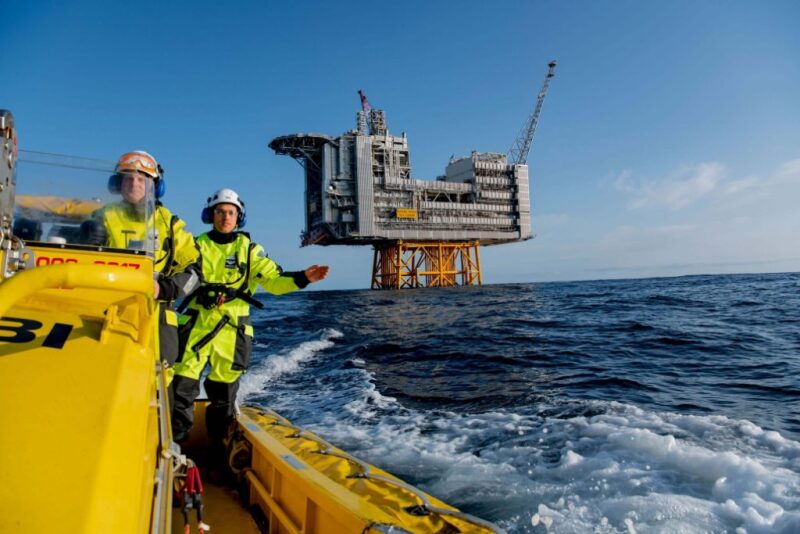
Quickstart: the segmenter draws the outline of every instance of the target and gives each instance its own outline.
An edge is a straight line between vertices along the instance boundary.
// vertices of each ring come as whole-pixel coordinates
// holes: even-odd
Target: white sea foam
[[[655,412],[616,402],[576,402],[537,406],[515,412],[500,410],[466,415],[442,410],[424,411],[405,407],[399,400],[381,393],[367,368],[343,366],[309,378],[300,386],[275,379],[293,373],[332,344],[339,331],[326,331],[316,340],[271,356],[246,376],[249,393],[263,392],[267,382],[274,407],[303,415],[302,424],[351,453],[415,483],[436,496],[497,523],[510,532],[687,533],[701,532],[800,533],[800,443],[746,421],[720,417]],[[595,416],[571,415],[588,412]]]
[[[694,416],[652,412],[619,403],[591,402],[596,415],[556,418],[499,411],[468,415],[443,411],[423,412],[405,408],[393,398],[380,395],[366,371],[351,369],[351,379],[360,375],[361,391],[339,411],[330,411],[313,425],[314,430],[340,446],[400,476],[410,478],[435,495],[501,523],[509,532],[616,532],[623,533],[674,532],[800,532],[800,471],[796,465],[800,444],[748,422],[717,416]]]
[[[254,366],[242,377],[240,385],[239,398],[245,400],[252,395],[261,393],[269,383],[283,376],[291,374],[300,369],[302,364],[311,360],[320,352],[334,345],[332,340],[343,337],[343,333],[335,329],[326,329],[321,332],[319,339],[304,342],[295,347],[290,348],[269,356]]]

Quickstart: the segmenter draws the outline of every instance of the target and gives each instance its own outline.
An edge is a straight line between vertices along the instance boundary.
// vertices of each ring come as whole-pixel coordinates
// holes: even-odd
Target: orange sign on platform
[[[396,217],[399,219],[412,219],[416,220],[418,218],[416,209],[408,208],[396,208]]]

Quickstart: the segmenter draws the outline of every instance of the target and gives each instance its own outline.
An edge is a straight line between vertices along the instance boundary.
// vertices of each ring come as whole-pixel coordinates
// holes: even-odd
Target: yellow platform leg
[[[371,289],[404,289],[408,288],[482,285],[479,250],[480,241],[458,242],[415,242],[394,241],[374,245],[373,271]]]

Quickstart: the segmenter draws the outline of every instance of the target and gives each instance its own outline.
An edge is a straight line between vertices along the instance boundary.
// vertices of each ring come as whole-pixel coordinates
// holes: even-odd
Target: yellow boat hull
[[[133,533],[183,531],[183,519],[173,510],[173,474],[186,456],[172,441],[164,375],[158,363],[157,305],[152,297],[152,267],[146,257],[137,257],[140,267],[121,266],[130,256],[102,254],[102,261],[84,250],[79,262],[43,266],[24,271],[0,283],[0,430],[0,533],[78,532],[87,533]],[[298,428],[271,410],[245,405],[235,419],[225,457],[214,459],[231,473],[224,477],[233,486],[210,484],[206,493],[206,521],[218,532],[320,533],[415,532],[496,532],[492,525],[468,516],[379,469],[358,460],[315,435]],[[197,426],[188,450],[202,469],[208,453],[200,408]],[[259,524],[248,511],[252,508],[264,524]]]
[[[0,402],[4,408],[0,415],[0,532],[148,532],[153,504],[153,479],[158,455],[158,418],[154,367],[152,297],[152,280],[145,272],[109,270],[103,267],[62,265],[24,272],[0,284]]]

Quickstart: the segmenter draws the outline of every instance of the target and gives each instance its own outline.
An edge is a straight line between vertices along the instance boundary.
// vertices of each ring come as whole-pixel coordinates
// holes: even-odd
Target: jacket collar
[[[214,242],[218,244],[227,244],[231,243],[237,239],[238,233],[236,231],[225,234],[219,232],[215,229],[213,229],[207,233],[208,237]]]

